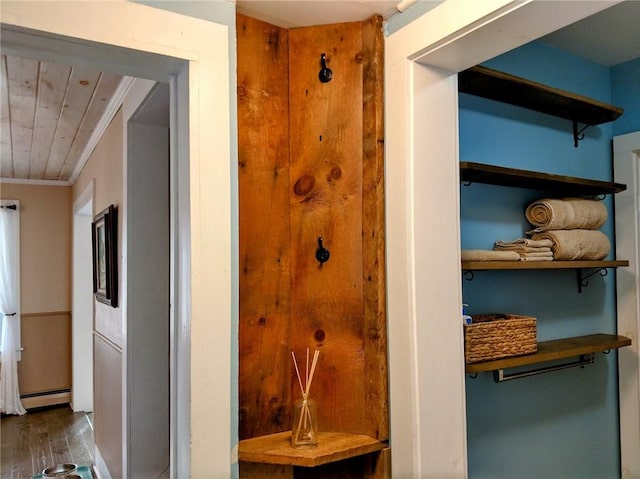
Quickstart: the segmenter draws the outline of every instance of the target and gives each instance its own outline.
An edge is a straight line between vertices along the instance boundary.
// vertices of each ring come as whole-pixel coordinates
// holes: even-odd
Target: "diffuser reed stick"
[[[315,417],[315,404],[312,411],[311,402],[309,398],[309,392],[315,372],[319,355],[319,350],[315,350],[311,363],[311,367],[309,370],[309,350],[307,347],[305,362],[305,380],[303,384],[299,366],[294,351],[291,352],[298,382],[301,391],[302,397],[297,424],[292,431],[292,443],[293,447],[314,446],[317,444]],[[294,414],[294,426],[295,424],[295,416],[298,414]]]

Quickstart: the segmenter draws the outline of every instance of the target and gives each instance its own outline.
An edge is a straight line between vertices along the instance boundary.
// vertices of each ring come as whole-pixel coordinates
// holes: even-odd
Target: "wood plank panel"
[[[29,177],[29,169],[30,163],[37,92],[37,81],[39,66],[39,61],[11,56],[7,58],[7,71],[10,105],[11,132],[13,145],[13,159],[14,177],[25,179]]]
[[[66,91],[71,70],[70,66],[41,62],[38,80],[38,97],[35,117],[34,121],[33,150],[31,158],[31,165],[29,174],[30,178],[41,178],[45,172],[55,132],[62,112],[64,96]]]
[[[1,55],[0,60],[1,70],[1,77],[3,81],[0,81],[0,125],[3,125],[0,129],[0,176],[5,178],[12,177],[13,173],[13,163],[11,139],[10,111],[9,102],[8,81],[6,81],[7,77],[7,59],[6,55]]]
[[[77,133],[72,142],[70,149],[59,176],[62,178],[66,178],[70,177],[76,165],[77,158],[80,158],[90,138],[94,132],[95,125],[99,123],[108,105],[111,98],[118,87],[122,78],[122,75],[105,72],[101,72],[99,79],[84,116],[79,126]]]
[[[21,332],[23,351],[21,360],[18,364],[18,377],[21,395],[71,388],[71,312],[53,312],[51,313],[21,314]]]
[[[385,261],[384,156],[384,42],[382,32],[383,20],[381,16],[374,16],[363,22],[363,201],[362,214],[364,320],[365,374],[365,409],[376,413],[366,415],[365,433],[380,440],[387,440],[389,436],[387,342]]]
[[[274,464],[267,464],[244,462],[240,462],[239,469],[240,476],[244,479],[293,479],[294,475],[293,466],[280,465]]]
[[[321,352],[310,395],[318,401],[319,429],[340,432],[363,433],[365,429],[364,372],[362,234],[362,91],[363,59],[361,22],[293,29],[289,32],[291,160],[291,221],[292,347],[299,358],[307,348],[319,348]],[[327,65],[333,72],[333,79],[326,84],[319,81],[321,53],[326,53]],[[323,238],[331,256],[328,262],[320,264],[315,257],[319,237]],[[292,388],[296,389],[295,397],[301,396],[296,381],[292,377]]]
[[[43,178],[51,180],[58,179],[68,156],[69,149],[75,138],[85,115],[101,73],[91,69],[80,67],[73,67],[69,80],[69,87],[66,92],[56,134],[51,149],[49,161]]]
[[[391,452],[390,448],[386,448],[377,452],[313,468],[308,468],[298,467],[294,469],[294,479],[324,479],[329,478],[352,479],[387,479],[391,478]]]
[[[289,381],[291,366],[289,350],[290,271],[289,250],[289,172],[288,35],[287,30],[238,14],[237,21],[238,74],[238,115],[240,226],[240,307],[239,342],[240,358],[239,375],[240,439],[283,431],[290,428],[291,414]]]

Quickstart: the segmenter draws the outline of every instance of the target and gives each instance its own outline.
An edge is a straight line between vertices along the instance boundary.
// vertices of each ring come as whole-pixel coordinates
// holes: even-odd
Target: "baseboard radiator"
[[[60,390],[50,391],[21,395],[21,400],[22,404],[25,409],[30,409],[63,404],[67,404],[71,402],[71,389],[62,389]]]

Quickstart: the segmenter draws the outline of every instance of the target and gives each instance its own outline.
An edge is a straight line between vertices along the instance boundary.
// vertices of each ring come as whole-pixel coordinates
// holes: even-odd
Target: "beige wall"
[[[102,459],[114,478],[122,477],[122,442],[123,438],[122,423],[122,383],[123,311],[121,307],[114,308],[94,300],[94,329],[97,334],[94,335],[94,401],[95,443]],[[94,184],[93,209],[94,215],[112,204],[118,208],[118,283],[119,292],[118,297],[122,298],[122,279],[123,183],[123,117],[121,109],[116,115],[100,140],[73,186],[72,196],[74,201],[84,193],[90,185]]]
[[[70,311],[71,307],[71,187],[41,186],[3,183],[0,187],[0,198],[6,199],[20,200],[21,296],[21,313],[34,313]]]
[[[122,298],[121,276],[122,266],[122,242],[123,220],[122,216],[123,192],[123,117],[121,109],[116,115],[100,140],[73,186],[73,201],[82,195],[90,184],[94,182],[94,215],[108,207],[111,203],[118,208],[118,256],[119,288],[118,297]],[[123,319],[121,307],[113,308],[100,302],[95,302],[95,329],[101,334],[121,348],[123,344],[122,323]]]
[[[17,366],[21,395],[71,388],[71,328],[70,324],[71,290],[71,186],[43,186],[2,183],[0,187],[0,198],[20,200],[20,223],[21,327],[22,359]],[[30,403],[24,402],[25,407],[32,407]]]

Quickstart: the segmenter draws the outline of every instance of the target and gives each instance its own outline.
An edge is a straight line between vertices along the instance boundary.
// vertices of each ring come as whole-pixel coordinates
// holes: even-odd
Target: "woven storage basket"
[[[465,351],[465,359],[467,363],[472,363],[532,353],[537,352],[537,339],[536,318],[512,314],[483,314],[479,315],[472,315],[473,323],[468,325],[464,325]]]

